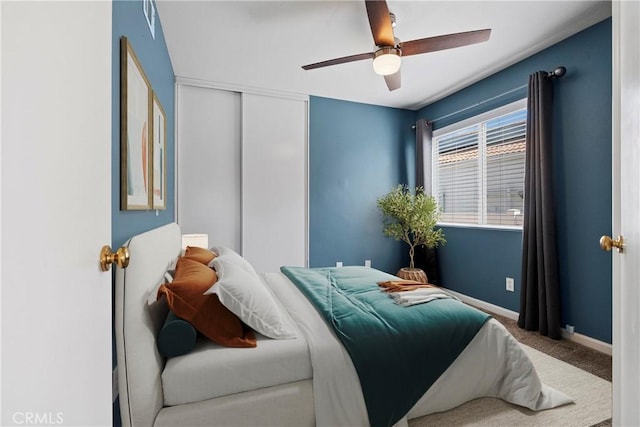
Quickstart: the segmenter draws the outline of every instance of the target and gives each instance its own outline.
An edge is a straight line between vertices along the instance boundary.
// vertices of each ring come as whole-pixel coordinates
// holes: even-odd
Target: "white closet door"
[[[208,233],[210,245],[223,245],[240,252],[241,248],[241,170],[239,166],[241,162],[241,101],[240,94],[236,92],[184,85],[178,85],[177,146],[177,220],[183,233]]]
[[[306,266],[307,252],[307,191],[307,101],[244,93],[242,102],[243,124],[242,193],[243,221],[242,245],[244,257],[249,260],[258,272],[278,271],[281,265]]]

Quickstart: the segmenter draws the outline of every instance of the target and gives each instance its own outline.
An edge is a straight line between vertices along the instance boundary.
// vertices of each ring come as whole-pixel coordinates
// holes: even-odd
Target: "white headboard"
[[[164,366],[164,358],[158,353],[155,338],[165,319],[167,308],[165,303],[157,303],[150,307],[147,302],[148,295],[157,285],[162,278],[170,262],[181,253],[181,232],[177,223],[172,223],[132,237],[125,245],[129,248],[130,260],[127,269],[116,269],[115,310],[115,329],[119,385],[119,401],[123,426],[152,426],[158,413],[163,406],[163,398],[161,380],[161,373]]]

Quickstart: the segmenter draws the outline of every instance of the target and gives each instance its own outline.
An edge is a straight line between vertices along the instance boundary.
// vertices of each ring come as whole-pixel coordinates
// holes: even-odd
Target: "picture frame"
[[[152,114],[152,91],[151,86],[133,49],[126,37],[121,37],[121,61],[120,76],[121,92],[120,105],[121,109],[120,138],[120,210],[147,210],[151,208],[152,202],[151,184],[152,174],[151,162],[152,158],[151,132]]]
[[[165,112],[155,92],[153,93],[152,120],[152,154],[153,158],[152,165],[152,209],[162,210],[166,209],[166,117]]]

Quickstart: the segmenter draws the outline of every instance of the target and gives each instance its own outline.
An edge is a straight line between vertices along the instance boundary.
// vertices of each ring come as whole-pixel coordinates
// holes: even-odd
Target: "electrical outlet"
[[[565,331],[569,334],[573,335],[574,333],[574,326],[572,325],[567,324],[565,328]]]
[[[336,267],[343,267],[343,262],[339,261],[337,262],[336,263]]]
[[[507,277],[506,280],[506,290],[512,292],[514,292],[514,279],[509,277]]]
[[[365,260],[365,267],[369,267],[370,269],[371,265],[371,260]]]

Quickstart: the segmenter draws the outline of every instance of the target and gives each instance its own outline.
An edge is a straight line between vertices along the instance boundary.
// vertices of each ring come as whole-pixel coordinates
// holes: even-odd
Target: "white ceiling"
[[[374,74],[370,59],[308,71],[301,70],[302,65],[375,50],[363,1],[215,1],[157,0],[157,7],[176,76],[227,85],[313,95],[393,107],[416,109],[442,98],[525,58],[610,16],[611,10],[610,1],[549,1],[410,1],[388,0],[389,9],[398,16],[395,36],[404,41],[445,34],[489,28],[493,30],[488,42],[437,52],[402,58],[402,88],[389,92],[382,77]]]

